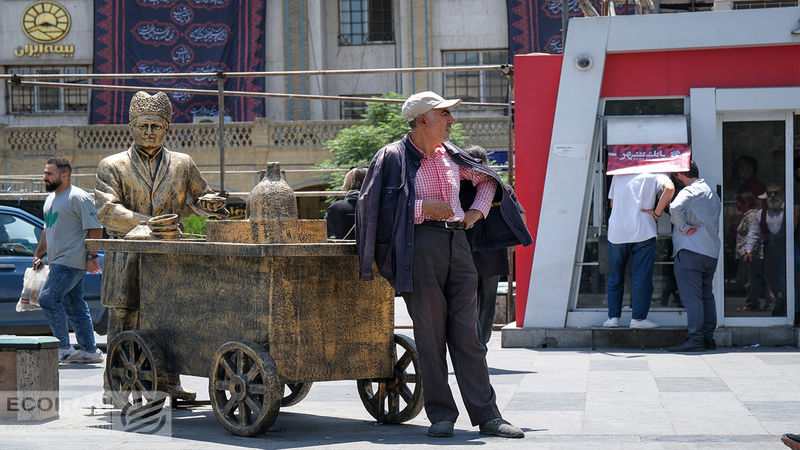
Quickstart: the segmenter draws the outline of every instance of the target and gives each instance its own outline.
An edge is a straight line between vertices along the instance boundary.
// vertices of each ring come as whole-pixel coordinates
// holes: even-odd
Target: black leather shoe
[[[428,430],[428,435],[434,437],[452,437],[454,429],[454,423],[447,421],[439,421],[431,425]]]
[[[524,432],[519,428],[500,418],[495,418],[479,426],[480,434],[489,435],[507,438],[524,438]]]
[[[702,352],[706,350],[706,345],[702,342],[695,341],[691,339],[688,339],[681,344],[668,348],[668,352]]]
[[[715,341],[713,338],[704,338],[704,342],[706,350],[716,350],[717,348]]]

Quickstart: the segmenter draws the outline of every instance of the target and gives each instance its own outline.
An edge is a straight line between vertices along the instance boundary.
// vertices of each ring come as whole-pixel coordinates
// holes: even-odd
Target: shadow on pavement
[[[242,437],[231,434],[217,421],[212,410],[208,406],[198,408],[181,408],[172,411],[171,438],[182,440],[189,447],[203,448],[205,444],[235,445],[244,448],[260,448],[283,449],[327,446],[339,444],[353,444],[353,448],[361,448],[367,445],[384,445],[393,447],[410,444],[420,444],[454,446],[485,445],[485,439],[500,439],[479,434],[477,427],[461,430],[457,424],[453,438],[435,438],[427,436],[427,426],[412,424],[378,424],[373,420],[345,418],[281,411],[272,427],[262,435],[251,437]],[[89,425],[88,428],[108,428],[108,415],[97,415],[97,425]],[[119,432],[129,434],[130,440],[136,440],[137,433],[129,432]],[[149,440],[150,436],[141,436],[150,443],[155,442]],[[541,431],[525,428],[526,432]]]

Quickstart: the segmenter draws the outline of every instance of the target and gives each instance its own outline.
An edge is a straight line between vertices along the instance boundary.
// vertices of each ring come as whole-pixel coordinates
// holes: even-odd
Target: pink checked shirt
[[[435,150],[435,155],[432,159],[426,155],[411,141],[422,157],[421,164],[416,174],[414,184],[416,195],[414,210],[414,223],[418,224],[426,220],[435,220],[430,216],[422,212],[422,200],[441,200],[449,203],[455,215],[445,220],[457,222],[463,221],[465,214],[460,204],[459,195],[460,180],[465,179],[471,180],[477,191],[474,201],[470,208],[481,211],[484,218],[488,215],[496,187],[496,181],[489,176],[471,169],[458,166],[440,144]]]

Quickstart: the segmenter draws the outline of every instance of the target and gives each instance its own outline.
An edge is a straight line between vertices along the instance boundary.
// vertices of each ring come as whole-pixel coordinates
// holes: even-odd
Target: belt
[[[460,230],[464,230],[465,226],[463,222],[438,221],[432,220],[424,220],[420,225],[440,227],[441,228]]]

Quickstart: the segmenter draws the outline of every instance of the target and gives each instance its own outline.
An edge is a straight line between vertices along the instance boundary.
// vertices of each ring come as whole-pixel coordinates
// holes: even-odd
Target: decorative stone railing
[[[0,124],[0,191],[41,191],[40,174],[47,156],[63,156],[69,158],[73,166],[73,182],[83,188],[93,188],[95,170],[101,158],[130,147],[132,139],[127,125],[58,126],[42,127],[14,127]],[[359,123],[359,121],[311,121],[271,122],[263,118],[252,122],[227,123],[225,152],[226,174],[224,185],[227,191],[249,191],[258,181],[257,173],[269,161],[279,161],[282,167],[288,169],[306,169],[331,157],[323,147],[324,142],[334,138],[341,129]],[[218,126],[214,124],[172,124],[165,145],[172,150],[190,154],[215,189],[223,183],[219,176]],[[478,144],[490,150],[506,150],[508,146],[508,118],[481,118],[461,120],[468,144]],[[317,173],[290,173],[285,178],[296,190],[324,190],[328,182],[328,175]]]
[[[28,155],[85,152],[96,152],[108,154],[129,147],[131,139],[127,125],[60,126],[52,127],[11,127],[0,125],[0,154],[7,156],[24,154]],[[268,149],[322,149],[323,143],[335,137],[340,129],[359,123],[358,121],[308,121],[274,122],[261,119],[254,122],[226,123],[226,151]],[[178,151],[205,151],[218,149],[217,124],[172,124],[166,143],[168,148]],[[488,118],[484,119],[466,119],[462,121],[464,132],[470,144],[477,144],[493,150],[505,149],[508,144],[508,121],[504,118]]]

